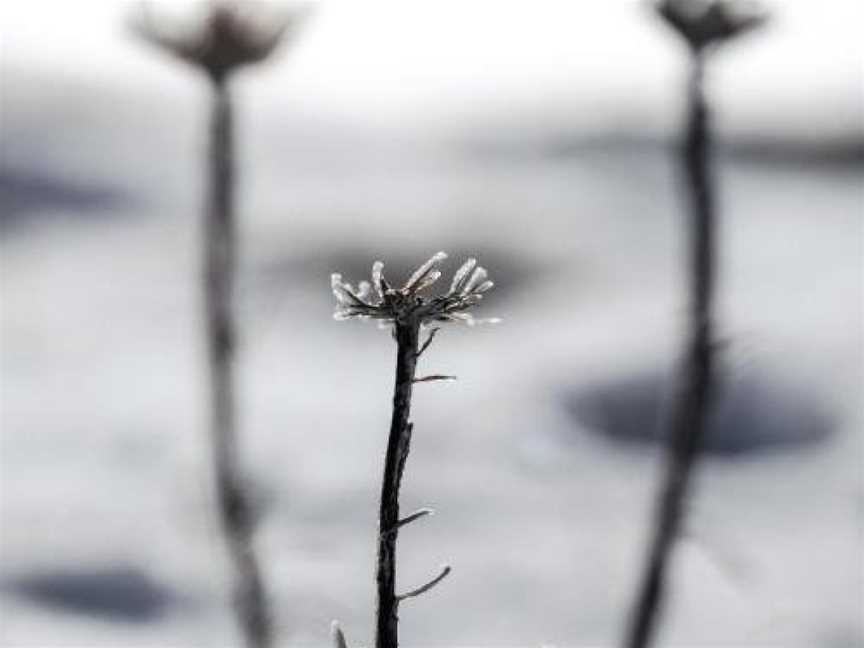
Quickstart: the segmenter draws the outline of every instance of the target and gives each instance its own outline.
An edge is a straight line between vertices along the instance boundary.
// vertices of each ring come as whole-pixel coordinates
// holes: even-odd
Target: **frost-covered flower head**
[[[204,14],[193,24],[182,25],[176,21],[165,19],[156,20],[148,5],[142,5],[142,13],[132,22],[133,29],[145,39],[167,50],[181,59],[201,67],[214,78],[221,78],[236,68],[259,62],[267,58],[287,33],[296,31],[308,12],[308,7],[299,5],[276,11],[274,7],[258,2],[231,2],[227,0],[214,0],[204,5]]]
[[[331,278],[331,286],[337,301],[336,319],[375,319],[385,323],[411,324],[416,323],[421,325],[437,321],[452,321],[473,325],[481,323],[495,323],[497,319],[476,319],[468,311],[483,299],[483,294],[494,286],[485,269],[477,265],[476,259],[468,259],[457,271],[447,292],[437,296],[421,295],[441,277],[440,264],[448,256],[443,252],[438,252],[416,270],[401,288],[392,288],[383,275],[383,262],[377,261],[372,265],[371,281],[361,281],[356,289],[350,284],[343,281],[341,274],[334,273]]]
[[[660,0],[655,6],[656,10],[665,20],[672,27],[685,39],[694,51],[702,51],[707,45],[717,44],[757,27],[765,22],[768,15],[758,2],[751,0]]]

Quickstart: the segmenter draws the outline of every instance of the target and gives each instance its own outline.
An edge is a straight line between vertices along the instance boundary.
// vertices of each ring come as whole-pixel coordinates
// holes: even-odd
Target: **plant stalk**
[[[693,471],[705,432],[712,388],[713,356],[712,305],[715,288],[715,207],[711,171],[711,138],[708,108],[704,93],[704,55],[696,50],[692,57],[688,92],[687,121],[680,153],[680,161],[686,182],[689,213],[689,321],[680,392],[668,444],[665,478],[657,500],[653,531],[636,603],[633,609],[625,642],[626,648],[645,648],[652,644],[668,588],[667,577],[673,546],[680,532]]]
[[[232,300],[236,269],[237,234],[234,212],[233,131],[232,102],[225,75],[212,75],[211,79],[212,99],[207,185],[207,200],[204,224],[203,284],[209,385],[209,424],[216,496],[220,521],[233,569],[235,610],[248,648],[270,648],[272,644],[272,627],[258,562],[252,544],[254,529],[253,513],[242,482],[238,460],[234,374],[236,334]]]
[[[377,618],[375,648],[398,648],[398,598],[395,590],[396,568],[396,546],[399,524],[399,493],[401,480],[410,446],[412,425],[409,421],[412,391],[417,363],[419,334],[419,322],[410,321],[405,323],[397,322],[394,326],[394,334],[397,344],[397,361],[392,414],[380,500],[377,569]]]

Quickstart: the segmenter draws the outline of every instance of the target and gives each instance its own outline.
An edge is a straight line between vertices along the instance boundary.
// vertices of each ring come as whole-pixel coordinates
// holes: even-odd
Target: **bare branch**
[[[451,567],[448,565],[443,565],[440,573],[432,580],[418,588],[401,595],[397,596],[397,600],[399,601],[418,596],[429,590],[439,583],[446,577],[448,576],[451,571]]]

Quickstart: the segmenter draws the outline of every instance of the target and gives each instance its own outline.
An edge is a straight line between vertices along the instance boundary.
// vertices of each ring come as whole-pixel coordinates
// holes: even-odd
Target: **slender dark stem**
[[[236,228],[233,209],[232,124],[231,99],[226,77],[214,75],[209,155],[208,160],[208,193],[204,225],[204,246],[203,273],[209,383],[209,412],[215,488],[222,530],[225,536],[234,573],[234,603],[248,648],[269,648],[272,644],[272,629],[258,563],[252,547],[253,517],[247,495],[243,487],[238,464],[234,379],[233,366],[236,336],[232,307],[233,286],[236,269]]]
[[[631,616],[625,648],[644,648],[651,645],[668,587],[666,581],[672,549],[682,523],[691,477],[705,429],[712,379],[712,305],[715,280],[715,213],[710,164],[711,148],[709,118],[703,87],[704,61],[702,53],[694,53],[688,91],[688,117],[681,153],[681,161],[687,184],[690,216],[689,269],[690,286],[689,327],[679,400],[672,422],[664,483],[658,497],[653,533],[637,600]]]
[[[399,599],[395,590],[396,566],[396,546],[399,524],[399,493],[402,475],[410,446],[412,425],[409,421],[412,390],[416,368],[419,334],[419,322],[396,323],[394,333],[397,344],[397,359],[392,418],[386,455],[380,502],[377,577],[377,603],[376,648],[398,648],[398,609]]]

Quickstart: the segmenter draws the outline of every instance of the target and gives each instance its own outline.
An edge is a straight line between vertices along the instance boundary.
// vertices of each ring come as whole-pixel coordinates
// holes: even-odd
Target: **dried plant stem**
[[[704,60],[702,52],[693,52],[689,84],[687,125],[681,152],[681,161],[687,182],[690,216],[689,271],[690,285],[689,328],[680,397],[672,424],[664,482],[658,499],[651,542],[637,600],[631,617],[625,644],[626,648],[644,648],[650,645],[654,637],[666,589],[666,576],[672,549],[682,523],[691,477],[705,431],[712,377],[712,304],[715,280],[715,212],[710,169],[711,144],[708,111],[703,89]]]
[[[233,366],[236,336],[232,305],[233,286],[236,269],[236,227],[233,210],[232,125],[232,105],[226,77],[213,75],[211,79],[213,92],[208,171],[208,194],[204,224],[204,245],[203,274],[209,380],[209,414],[215,490],[220,519],[234,573],[234,603],[248,648],[269,648],[272,644],[272,629],[258,562],[252,547],[254,527],[253,515],[242,481],[238,464],[235,395]]]
[[[398,648],[398,605],[400,599],[395,592],[396,564],[396,545],[400,523],[399,514],[399,493],[401,480],[410,446],[412,425],[409,421],[411,400],[418,354],[419,322],[411,321],[404,323],[397,321],[394,326],[394,334],[397,344],[397,359],[392,418],[386,455],[380,502],[377,576],[377,605],[376,648]]]

